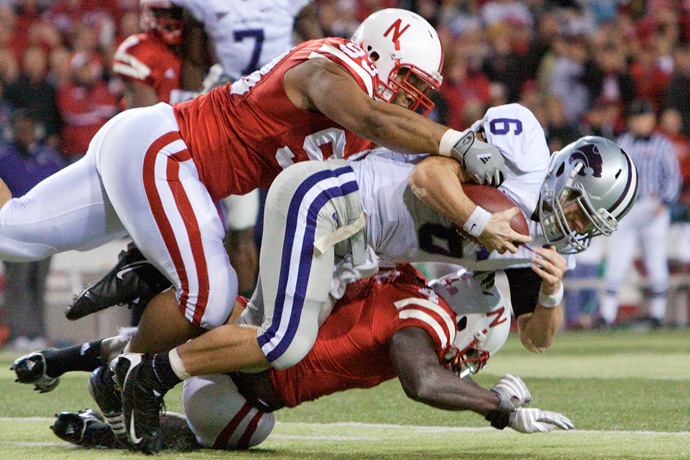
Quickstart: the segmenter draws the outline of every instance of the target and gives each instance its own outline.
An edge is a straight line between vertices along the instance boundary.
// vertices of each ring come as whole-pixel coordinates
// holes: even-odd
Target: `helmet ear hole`
[[[556,173],[557,178],[558,177],[562,175],[564,171],[565,167],[565,165],[563,162],[559,167]]]
[[[462,316],[457,322],[457,331],[459,332],[464,330],[467,326],[467,316]]]
[[[370,58],[375,62],[378,61],[379,57],[380,57],[378,53],[375,51],[370,54]]]

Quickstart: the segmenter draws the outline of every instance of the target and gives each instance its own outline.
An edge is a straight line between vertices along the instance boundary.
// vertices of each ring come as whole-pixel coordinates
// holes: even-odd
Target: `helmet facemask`
[[[484,368],[490,357],[489,351],[480,348],[480,342],[483,341],[476,338],[465,348],[457,352],[458,357],[455,369],[461,379],[471,374],[475,374]],[[449,351],[446,359],[452,359],[455,354],[453,351]],[[483,339],[484,334],[479,333],[482,337],[479,339]],[[457,368],[459,365],[459,371]]]
[[[143,31],[154,31],[167,45],[177,45],[181,43],[183,38],[182,34],[184,27],[183,11],[181,7],[170,6],[164,1],[158,2],[154,1],[142,2],[142,7],[140,27]]]
[[[617,229],[617,220],[604,208],[595,209],[589,197],[582,184],[577,179],[579,172],[585,165],[579,161],[569,165],[565,162],[559,163],[557,171],[550,170],[546,180],[543,186],[539,202],[539,216],[544,235],[548,243],[554,245],[557,251],[562,254],[573,254],[581,252],[588,248],[592,238],[601,235],[609,236]],[[571,221],[576,218],[587,223],[583,231],[572,228]],[[566,167],[570,167],[569,173],[565,174]],[[559,154],[555,152],[554,159]]]
[[[431,77],[424,74],[421,70],[411,66],[396,66],[391,72],[386,82],[380,79],[376,92],[378,97],[387,102],[394,102],[399,91],[402,91],[412,99],[407,108],[420,114],[426,116],[433,108],[435,104],[430,100],[426,93],[431,90],[436,90],[438,86]]]

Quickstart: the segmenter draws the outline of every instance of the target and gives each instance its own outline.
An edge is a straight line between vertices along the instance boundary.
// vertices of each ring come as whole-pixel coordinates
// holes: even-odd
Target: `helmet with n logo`
[[[377,66],[379,77],[379,84],[375,94],[381,99],[390,103],[401,89],[414,99],[409,108],[413,110],[421,109],[425,115],[433,108],[433,103],[424,95],[425,91],[438,89],[442,82],[441,70],[443,62],[442,44],[435,29],[423,18],[417,14],[406,10],[390,8],[376,12],[365,19],[355,32],[351,40],[367,52]],[[395,81],[398,76],[405,77]]]
[[[182,34],[184,26],[183,13],[183,9],[175,5],[169,0],[140,0],[140,28],[145,32],[155,32],[167,45],[176,45],[182,42]]]
[[[511,309],[503,294],[493,283],[493,273],[483,272],[470,272],[463,268],[432,281],[428,284],[435,292],[445,299],[456,314],[457,322],[457,331],[454,342],[445,357],[446,362],[452,362],[454,370],[462,377],[479,371],[485,366],[489,358],[495,354],[504,344],[508,336],[511,323]]]
[[[637,170],[629,155],[614,142],[602,137],[594,136],[586,136],[572,143],[553,154],[546,179],[542,185],[539,203],[539,216],[544,235],[549,244],[553,244],[560,253],[576,253],[585,250],[589,245],[593,237],[600,235],[609,235],[616,230],[618,221],[624,217],[632,207],[637,198],[638,186]],[[572,218],[568,219],[575,212],[584,215],[588,221],[584,227],[578,229],[573,226]]]

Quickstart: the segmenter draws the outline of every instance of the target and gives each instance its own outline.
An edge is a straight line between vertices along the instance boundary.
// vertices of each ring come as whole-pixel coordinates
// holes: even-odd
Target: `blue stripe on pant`
[[[274,307],[272,322],[268,329],[258,337],[259,346],[263,348],[267,343],[271,342],[279,331],[282,323],[288,322],[283,336],[266,355],[269,363],[279,359],[292,343],[299,326],[306,294],[308,288],[314,255],[314,245],[317,222],[320,212],[332,199],[345,196],[358,190],[358,186],[355,180],[321,190],[310,202],[305,202],[306,196],[316,187],[323,186],[323,181],[332,181],[345,174],[352,173],[352,169],[347,166],[333,170],[323,170],[308,177],[295,190],[288,209],[280,265],[281,263],[277,294]],[[291,308],[286,303],[288,292],[290,275],[294,273],[296,268],[297,272]],[[300,247],[299,262],[295,266],[292,256],[293,248],[297,243]],[[297,242],[297,234],[302,228],[304,232],[301,242]],[[300,210],[307,208],[306,217]],[[341,225],[348,225],[346,221]]]

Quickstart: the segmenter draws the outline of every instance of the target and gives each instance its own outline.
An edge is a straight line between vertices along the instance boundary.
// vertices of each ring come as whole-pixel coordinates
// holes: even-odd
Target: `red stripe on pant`
[[[230,438],[241,422],[245,417],[251,410],[252,406],[247,403],[245,403],[242,407],[221,432],[217,437],[214,443],[213,447],[217,449],[224,449],[226,448]]]
[[[179,132],[168,132],[152,143],[145,155],[143,169],[143,181],[146,194],[151,210],[167,249],[171,257],[181,284],[180,310],[185,313],[189,296],[189,281],[180,250],[177,244],[174,232],[163,206],[155,181],[155,166],[157,157],[160,151],[173,142],[181,139]],[[194,214],[189,200],[179,179],[179,161],[185,161],[191,158],[188,151],[185,149],[167,158],[166,178],[187,231],[189,237],[199,282],[199,293],[193,318],[192,324],[199,325],[204,312],[208,298],[208,276],[206,262],[203,256],[203,251],[198,223]]]
[[[259,411],[252,419],[248,425],[248,426],[238,442],[238,449],[243,450],[248,449],[250,444],[251,439],[257,428],[260,420],[263,416],[264,412]]]

